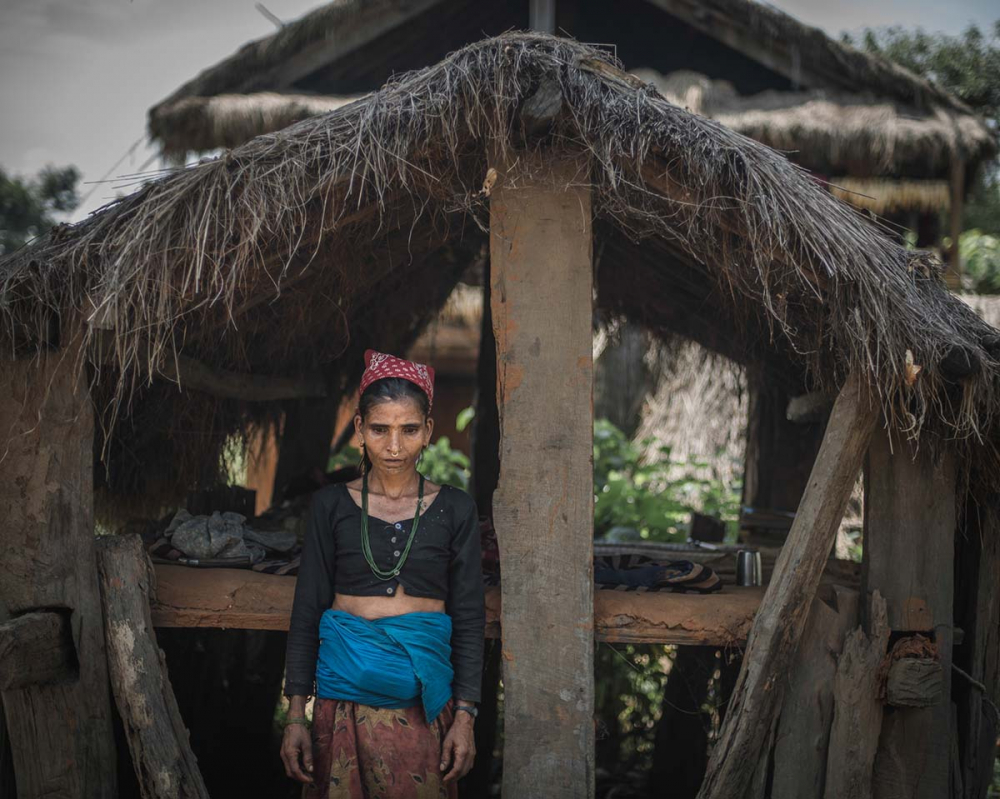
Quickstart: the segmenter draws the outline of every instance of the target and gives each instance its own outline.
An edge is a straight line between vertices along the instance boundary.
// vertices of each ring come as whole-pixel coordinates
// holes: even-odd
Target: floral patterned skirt
[[[399,709],[376,708],[346,700],[316,698],[314,707],[312,731],[314,784],[306,788],[304,799],[458,799],[456,782],[445,785],[442,781],[444,774],[439,770],[442,743],[453,721],[453,701],[449,701],[434,722],[427,724],[421,705]]]

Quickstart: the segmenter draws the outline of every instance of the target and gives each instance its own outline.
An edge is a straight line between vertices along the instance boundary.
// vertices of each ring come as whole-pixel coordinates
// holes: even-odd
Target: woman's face
[[[369,410],[367,418],[362,421],[360,415],[355,415],[355,427],[373,465],[374,470],[389,474],[415,469],[418,455],[429,442],[433,428],[433,420],[429,418],[425,420],[416,400],[406,399],[378,402]]]

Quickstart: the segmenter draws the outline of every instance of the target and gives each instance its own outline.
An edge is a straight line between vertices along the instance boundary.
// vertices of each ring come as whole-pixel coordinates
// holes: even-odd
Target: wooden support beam
[[[325,381],[319,375],[303,378],[291,378],[271,375],[267,376],[246,374],[213,368],[191,357],[179,354],[175,358],[166,357],[158,370],[158,374],[165,379],[177,384],[181,390],[196,390],[219,398],[255,402],[266,402],[278,400],[325,397],[327,393]]]
[[[103,536],[98,543],[98,564],[106,629],[109,667],[112,687],[131,753],[132,761],[144,799],[208,799],[208,794],[189,743],[188,734],[167,675],[164,655],[156,644],[149,606],[152,568],[138,535]]]
[[[60,609],[67,614],[79,673],[72,681],[4,690],[2,695],[20,796],[100,799],[117,797],[116,761],[100,599],[95,564],[93,502],[93,412],[80,359],[79,330],[65,321],[60,338],[68,345],[59,351],[39,353],[37,361],[12,361],[0,356],[0,517],[3,521],[3,565],[0,569],[0,621],[42,608]]]
[[[936,461],[926,444],[916,451],[909,442],[880,430],[872,439],[865,471],[865,524],[862,585],[869,596],[877,589],[885,598],[892,632],[932,632],[943,671],[942,701],[929,708],[886,708],[873,775],[873,795],[877,798],[903,795],[917,799],[948,796],[951,749],[951,672],[953,635],[954,557],[956,518],[956,475],[952,457],[947,452]]]
[[[745,796],[759,762],[768,755],[766,750],[779,711],[788,676],[825,563],[830,552],[878,416],[878,409],[871,404],[859,373],[850,374],[835,403],[812,473],[761,607],[754,622],[735,691],[701,791],[702,799],[738,798]]]
[[[287,399],[322,398],[327,396],[326,381],[318,374],[297,378],[268,375],[255,375],[214,368],[188,355],[167,353],[155,371],[158,377],[175,383],[181,391],[193,390],[220,398],[252,402],[267,402]],[[114,331],[98,326],[89,354],[92,362],[98,365],[113,363]]]
[[[664,643],[682,645],[731,646],[744,644],[764,593],[763,588],[727,586],[722,593],[710,595],[605,591],[594,591],[594,627],[596,640],[620,643]],[[296,578],[265,574],[243,569],[215,569],[156,564],[156,598],[151,604],[154,627],[173,628],[193,627],[233,629],[287,630]],[[486,638],[496,638],[500,636],[501,596],[499,587],[486,588]]]
[[[592,226],[591,196],[585,161],[548,152],[518,152],[516,167],[493,160],[501,176],[490,197],[491,310],[497,345],[497,390],[501,429],[500,470],[494,516],[503,567],[502,596],[505,762],[502,796],[506,799],[594,796],[593,543]]]
[[[34,685],[43,685],[71,681],[77,677],[76,657],[67,613],[55,611],[36,611],[19,616],[0,625],[0,690],[22,689]]]

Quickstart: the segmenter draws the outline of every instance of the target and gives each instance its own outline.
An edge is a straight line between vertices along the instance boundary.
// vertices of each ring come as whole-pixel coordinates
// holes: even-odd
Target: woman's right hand
[[[285,727],[280,753],[288,777],[304,783],[313,784],[312,772],[313,768],[312,755],[312,745],[309,731],[304,724],[291,724]]]

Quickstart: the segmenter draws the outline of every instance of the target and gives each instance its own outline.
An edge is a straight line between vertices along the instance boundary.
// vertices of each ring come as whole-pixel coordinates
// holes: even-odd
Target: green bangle
[[[289,726],[293,724],[301,724],[304,726],[309,727],[309,720],[305,717],[293,717],[285,720],[284,727]]]

